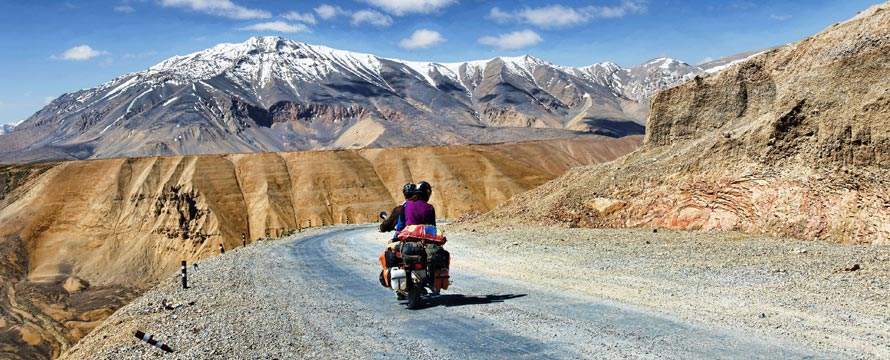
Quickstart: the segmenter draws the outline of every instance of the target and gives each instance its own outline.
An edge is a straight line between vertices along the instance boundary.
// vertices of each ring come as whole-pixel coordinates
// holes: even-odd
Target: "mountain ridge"
[[[306,150],[315,149],[463,144],[503,142],[573,137],[585,132],[617,137],[642,133],[648,96],[706,71],[675,59],[659,58],[628,70],[608,61],[578,68],[560,66],[532,56],[506,57],[451,63],[405,61],[291,41],[281,37],[253,37],[242,43],[226,43],[186,55],[171,57],[143,71],[125,74],[99,86],[63,94],[0,139],[0,160],[8,162],[136,156]]]

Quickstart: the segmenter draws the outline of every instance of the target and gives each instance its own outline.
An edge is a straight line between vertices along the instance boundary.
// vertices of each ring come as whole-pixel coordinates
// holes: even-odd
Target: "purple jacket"
[[[436,225],[435,210],[433,206],[422,200],[409,200],[404,204],[405,225]]]

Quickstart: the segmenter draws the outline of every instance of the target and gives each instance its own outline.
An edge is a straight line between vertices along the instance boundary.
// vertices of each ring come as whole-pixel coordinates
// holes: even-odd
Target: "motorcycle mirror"
[[[387,216],[387,213],[385,212],[380,212],[379,215],[380,219],[385,220]]]

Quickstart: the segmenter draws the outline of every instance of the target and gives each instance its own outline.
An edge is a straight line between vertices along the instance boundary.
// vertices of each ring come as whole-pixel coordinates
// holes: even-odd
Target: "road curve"
[[[300,320],[307,329],[305,340],[323,345],[318,349],[324,357],[403,358],[668,358],[701,358],[788,359],[817,357],[802,348],[773,339],[758,339],[738,331],[688,323],[646,310],[593,298],[561,295],[559,288],[548,288],[546,284],[529,284],[519,281],[478,277],[454,267],[451,272],[454,283],[451,289],[419,310],[408,310],[396,300],[392,292],[380,286],[377,277],[379,266],[376,259],[387,237],[368,226],[347,227],[281,244],[270,249],[277,256],[284,256],[293,264],[292,268],[274,272],[272,283],[268,296],[289,296],[288,305],[301,308],[304,314]],[[306,295],[294,296],[293,287],[303,288]],[[451,251],[454,258],[460,257],[461,253]]]

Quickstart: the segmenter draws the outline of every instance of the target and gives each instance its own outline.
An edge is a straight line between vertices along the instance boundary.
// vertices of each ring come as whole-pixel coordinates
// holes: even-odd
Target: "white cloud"
[[[135,12],[135,10],[132,6],[128,5],[118,5],[113,8],[114,11],[120,13],[127,13],[127,14]]]
[[[528,30],[523,30],[495,36],[485,36],[477,40],[481,44],[491,46],[503,50],[514,50],[536,45],[543,41],[542,37],[534,31]]]
[[[301,13],[294,11],[290,11],[290,12],[283,14],[282,17],[288,20],[294,21],[298,21],[304,23],[312,25],[316,24],[316,19],[312,13]]]
[[[79,45],[69,49],[58,55],[53,55],[52,58],[57,59],[75,61],[83,61],[92,59],[96,57],[108,54],[106,51],[96,50],[91,47],[87,45]]]
[[[489,13],[488,18],[496,22],[501,23],[505,23],[514,20],[514,16],[511,14],[502,10],[497,7],[493,7]]]
[[[426,29],[420,29],[413,32],[411,36],[400,41],[399,46],[406,49],[412,49],[427,48],[441,43],[447,40],[438,32]]]
[[[161,5],[167,7],[173,7],[184,8],[212,15],[236,19],[261,19],[270,18],[271,14],[265,10],[247,8],[236,4],[229,0],[160,0]]]
[[[410,13],[432,13],[457,2],[457,0],[365,0],[366,2],[394,15],[399,16]]]
[[[322,4],[315,8],[314,9],[315,13],[322,19],[327,20],[335,17],[341,15],[346,15],[349,13],[338,6],[334,6],[327,4]]]
[[[632,14],[646,12],[646,2],[642,0],[623,0],[620,4],[611,6],[587,6],[574,8],[561,5],[551,5],[534,8],[527,7],[514,12],[506,12],[494,6],[489,13],[488,18],[499,23],[513,21],[531,24],[543,28],[549,28],[564,27],[582,24],[594,19],[609,18],[620,18]]]
[[[46,96],[48,97],[44,97],[43,105],[49,105],[52,101],[56,99],[56,97],[50,96]]]
[[[790,19],[793,17],[790,15],[780,15],[772,14],[771,13],[770,18],[777,21],[785,21]]]
[[[307,32],[310,30],[303,24],[293,24],[282,21],[272,21],[270,22],[263,22],[240,28],[240,30],[251,31],[266,31],[271,32],[292,33]]]
[[[553,5],[537,8],[526,8],[520,11],[517,16],[524,21],[540,27],[559,27],[579,24],[587,21],[587,15],[583,13],[583,10],[565,7],[560,5]]]
[[[620,18],[627,15],[643,13],[647,10],[646,0],[624,0],[620,5],[612,6],[592,6],[584,8],[588,15],[597,18]]]
[[[354,13],[351,15],[353,25],[358,26],[366,23],[369,24],[380,27],[387,27],[392,25],[393,19],[389,16],[373,10],[362,10]]]

